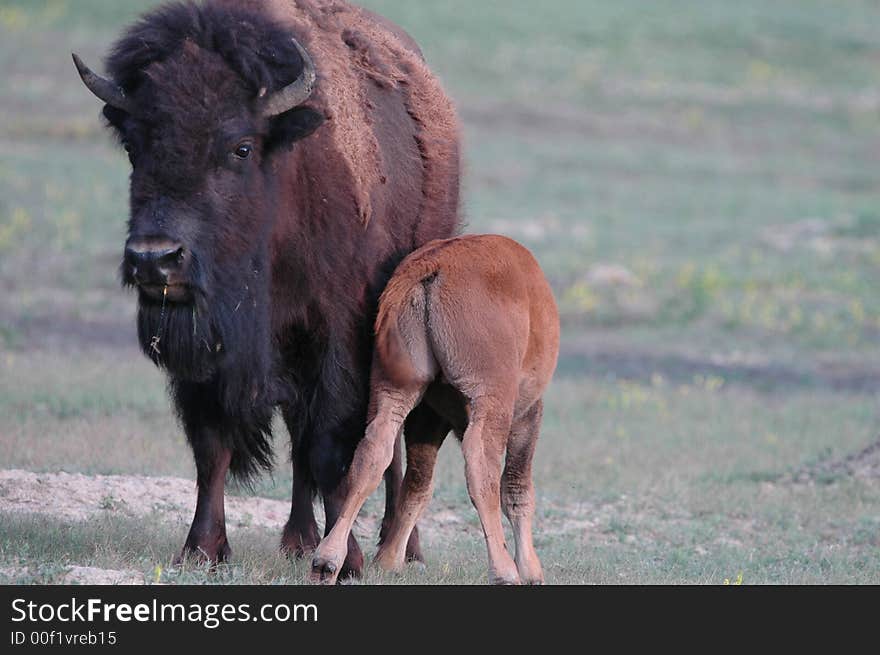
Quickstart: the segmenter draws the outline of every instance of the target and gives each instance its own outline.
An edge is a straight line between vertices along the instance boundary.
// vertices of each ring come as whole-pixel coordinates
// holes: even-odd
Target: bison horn
[[[299,53],[303,63],[303,69],[301,74],[295,81],[271,95],[265,101],[262,112],[264,116],[271,117],[285,112],[302,104],[311,96],[316,78],[316,69],[310,56],[298,42],[295,38],[293,42]],[[261,95],[266,91],[261,90]]]
[[[81,78],[86,87],[97,97],[107,104],[133,114],[134,105],[130,98],[128,98],[122,88],[113,82],[94,73],[76,54],[72,54],[74,63]]]

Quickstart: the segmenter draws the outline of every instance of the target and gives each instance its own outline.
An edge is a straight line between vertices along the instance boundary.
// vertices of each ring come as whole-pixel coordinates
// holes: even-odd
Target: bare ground
[[[1,470],[0,475],[0,513],[36,514],[76,522],[100,516],[158,516],[184,533],[190,522],[195,495],[194,482],[182,478],[123,475],[87,475],[75,473],[37,473],[21,470]],[[617,542],[646,545],[655,538],[650,532],[629,529],[626,525],[615,527],[615,517],[626,516],[629,521],[640,523],[649,516],[662,516],[663,522],[686,523],[695,518],[682,508],[649,507],[625,496],[611,502],[599,503],[588,502],[558,503],[545,498],[541,500],[536,533],[548,537],[563,537],[571,543],[583,546]],[[879,439],[859,452],[839,459],[818,462],[764,484],[769,493],[778,486],[797,486],[805,484],[832,484],[845,478],[880,479],[880,443]],[[143,584],[147,581],[141,571],[103,569],[85,566],[68,565],[52,571],[32,571],[27,567],[0,567],[0,583],[12,583],[38,573],[51,584]],[[227,528],[231,532],[252,526],[279,532],[288,515],[289,505],[284,501],[255,497],[227,496]],[[435,500],[418,524],[426,541],[479,540],[482,535],[475,515]],[[743,535],[753,534],[760,528],[751,520],[731,518],[724,529],[705,545],[694,547],[697,555],[704,555],[711,544],[742,547]],[[378,533],[380,516],[364,510],[355,526],[355,533],[365,543],[371,543]],[[319,523],[324,518],[316,505]]]
[[[139,585],[144,584],[144,577],[141,572],[133,570],[116,570],[85,566],[70,566],[53,578],[56,584],[71,585]],[[34,573],[30,567],[6,567],[0,569],[0,581],[7,583],[13,583],[18,579],[28,577]]]
[[[133,517],[154,514],[185,529],[191,521],[196,491],[194,482],[183,478],[128,475],[88,475],[77,473],[40,473],[14,469],[0,471],[0,512],[42,514],[71,521],[79,521],[110,514]],[[289,514],[289,502],[258,497],[228,496],[226,500],[227,527],[230,532],[254,526],[280,531]],[[556,505],[548,506],[548,516],[542,519],[542,530],[550,534],[569,534],[591,529],[600,523],[603,509],[590,503],[579,503],[568,506]],[[475,516],[464,517],[454,507],[439,505],[435,500],[418,524],[422,534],[430,539],[453,537],[459,531],[481,536]],[[361,512],[355,527],[356,536],[370,542],[378,533],[381,516],[365,510]],[[322,522],[323,518],[320,506],[316,505],[317,519]]]
[[[104,515],[135,517],[147,515],[158,516],[180,530],[182,537],[191,520],[195,495],[195,482],[183,478],[127,475],[88,475],[77,473],[39,473],[15,469],[0,471],[0,513],[39,514],[76,522]],[[603,541],[607,538],[607,525],[616,511],[616,504],[610,503],[599,506],[588,502],[563,505],[546,502],[537,528],[545,535],[565,535],[578,542]],[[289,502],[257,497],[226,496],[227,529],[231,532],[252,526],[280,531],[289,514]],[[426,541],[469,539],[477,540],[483,538],[474,512],[469,514],[435,500],[419,522],[420,532]],[[49,578],[58,584],[143,584],[143,574],[139,571],[98,569],[93,567],[70,566]],[[364,509],[353,530],[363,543],[371,543],[378,533],[381,517]],[[29,574],[27,568],[0,568],[0,581],[12,582]],[[315,507],[319,522],[324,520],[319,506]]]
[[[72,521],[82,521],[101,515],[143,516],[156,515],[180,528],[182,536],[191,521],[196,490],[194,482],[183,478],[122,475],[87,475],[76,473],[37,473],[15,469],[0,471],[0,512],[41,514]],[[231,532],[253,526],[280,531],[290,511],[289,502],[256,497],[226,496],[227,529]],[[53,578],[60,584],[143,584],[143,575],[136,571],[119,571],[73,566]],[[429,538],[446,537],[463,530],[479,537],[479,530],[450,509],[442,507],[428,513],[420,523],[420,531]],[[372,542],[378,533],[381,517],[362,511],[354,528],[355,534],[365,542]],[[0,568],[0,581],[13,581],[28,574],[27,568]],[[319,521],[324,521],[319,507],[315,506]]]
[[[137,516],[155,513],[170,522],[187,525],[192,514],[195,491],[195,483],[181,478],[114,475],[87,475],[75,473],[37,473],[21,470],[0,471],[0,511],[46,514],[73,521],[84,520],[103,513]],[[229,496],[226,508],[229,530],[245,526],[278,527],[284,524],[290,508],[285,502],[260,498],[248,498]]]

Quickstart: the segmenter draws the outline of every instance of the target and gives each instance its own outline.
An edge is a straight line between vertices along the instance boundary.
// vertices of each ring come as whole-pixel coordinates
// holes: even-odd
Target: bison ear
[[[109,126],[110,126],[122,133],[124,125],[129,116],[129,114],[123,110],[110,105],[105,105],[102,110],[102,113]]]
[[[310,135],[324,123],[325,119],[323,114],[308,106],[299,106],[272,118],[270,122],[269,132],[265,142],[265,153],[273,153],[278,150],[290,147],[293,143]]]
[[[107,125],[115,130],[117,135],[121,135],[125,134],[125,124],[129,116],[128,112],[126,112],[111,105],[105,105],[101,112],[104,116],[104,120],[107,120]]]

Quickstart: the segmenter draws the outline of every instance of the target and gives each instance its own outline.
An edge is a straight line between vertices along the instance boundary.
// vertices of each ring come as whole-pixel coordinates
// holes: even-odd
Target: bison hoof
[[[313,524],[305,529],[292,528],[289,523],[285,527],[281,541],[281,551],[291,557],[301,558],[315,551],[319,543],[320,539],[318,533],[317,526]]]
[[[359,548],[353,548],[350,547],[341,568],[339,576],[339,580],[350,580],[359,579],[363,576],[364,560],[363,555]]]
[[[179,567],[188,562],[193,562],[197,565],[208,565],[212,569],[218,564],[226,562],[231,558],[232,551],[225,535],[215,539],[196,541],[188,539],[180,553],[174,560],[174,566]]]

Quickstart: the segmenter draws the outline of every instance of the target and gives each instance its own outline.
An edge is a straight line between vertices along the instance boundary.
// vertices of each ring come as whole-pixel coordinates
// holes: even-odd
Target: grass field
[[[429,3],[371,0],[362,3],[397,21],[417,39],[460,109],[466,137],[465,209],[468,232],[503,232],[532,248],[551,280],[563,314],[563,342],[558,374],[550,390],[535,471],[538,494],[537,547],[551,583],[721,583],[741,577],[743,583],[880,583],[880,458],[869,446],[880,438],[880,8],[867,0],[622,1],[550,0],[539,14],[523,0]],[[194,477],[191,457],[166,400],[162,376],[139,353],[135,342],[134,299],[118,288],[116,270],[124,238],[128,166],[98,122],[98,103],[80,84],[69,58],[72,49],[96,65],[119,29],[148,3],[131,0],[2,0],[0,9],[0,233],[0,469]],[[111,508],[85,521],[16,512],[0,513],[0,569],[17,582],[52,582],[70,565],[142,571],[150,581],[181,545],[186,527],[165,525],[158,511],[138,520]],[[465,487],[460,453],[451,439],[442,452],[433,505],[460,516],[464,529],[437,532],[426,544],[427,570],[385,579],[369,570],[367,582],[474,583],[485,579],[485,553]],[[216,574],[186,570],[160,579],[187,582],[301,582],[305,569],[276,555],[278,528],[241,529],[231,537],[236,561]],[[277,431],[278,469],[247,493],[285,500],[290,484],[284,433]]]

